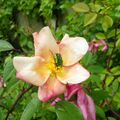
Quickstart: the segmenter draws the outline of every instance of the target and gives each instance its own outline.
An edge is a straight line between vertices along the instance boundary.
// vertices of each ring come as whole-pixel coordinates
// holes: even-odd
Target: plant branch
[[[120,117],[119,113],[118,113],[111,108],[112,107],[108,105],[109,108],[112,113],[119,119],[120,119]]]
[[[117,26],[115,26],[114,41],[114,45],[111,53],[107,60],[107,70],[109,71],[110,66],[109,68],[110,65],[110,62],[111,60],[116,47],[117,35]]]
[[[7,110],[7,111],[9,110],[5,107],[7,106],[5,106],[1,104],[0,103],[0,107],[2,107],[2,108]]]
[[[107,66],[107,69],[110,73],[110,63],[112,59],[113,54],[116,48],[117,34],[117,30],[118,26],[116,24],[115,26],[114,39],[114,43],[113,48],[110,55],[109,56],[106,62]],[[106,74],[103,80],[102,84],[103,90],[105,88],[105,84],[107,76],[107,74]]]
[[[22,90],[21,93],[20,93],[15,101],[8,111],[6,116],[5,119],[6,120],[7,120],[10,114],[12,113],[16,106],[18,102],[22,97],[22,96],[30,90],[33,86],[31,85],[30,87]]]

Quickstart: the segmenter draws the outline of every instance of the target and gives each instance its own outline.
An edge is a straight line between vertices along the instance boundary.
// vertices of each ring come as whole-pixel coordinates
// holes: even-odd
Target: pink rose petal
[[[46,102],[52,98],[56,96],[65,92],[66,88],[67,87],[63,84],[59,82],[60,81],[53,77],[50,77],[48,81],[47,79],[47,81],[44,85],[39,87],[38,92],[38,96],[41,101]]]
[[[86,53],[88,49],[88,44],[86,40],[84,39],[86,38],[80,37],[70,37],[66,34],[63,38],[60,44],[59,43],[60,51],[60,52],[63,58],[63,65],[66,66],[72,65],[78,62]]]
[[[78,84],[76,84],[72,85],[74,84],[69,85],[71,84],[67,85],[67,87],[66,91],[64,95],[65,95],[65,100],[69,100],[74,94],[77,94],[77,92],[80,88],[81,86]]]
[[[65,84],[67,83],[71,84],[75,84],[80,83],[86,80],[86,78],[87,80],[90,75],[90,73],[83,67],[78,63],[71,66],[67,67],[64,67],[64,69],[63,73],[57,74],[58,81],[59,79],[60,81],[61,82]]]
[[[47,27],[42,28],[40,32],[38,34],[37,32],[33,33],[34,42],[35,50],[35,56],[40,56],[46,59],[47,58],[50,56],[50,53],[51,51],[54,55],[54,53],[58,53],[59,51],[59,49],[55,39],[52,34],[48,26],[45,26]]]
[[[39,86],[43,85],[47,80],[49,77],[51,73],[51,72],[46,66],[43,59],[42,58],[37,56],[38,57],[14,57],[13,62],[13,64],[17,71],[17,75],[16,77],[34,85]]]
[[[77,105],[80,109],[83,114],[84,120],[96,120],[95,115],[95,106],[93,101],[92,98],[85,94],[85,92],[81,89],[79,89],[77,95]]]

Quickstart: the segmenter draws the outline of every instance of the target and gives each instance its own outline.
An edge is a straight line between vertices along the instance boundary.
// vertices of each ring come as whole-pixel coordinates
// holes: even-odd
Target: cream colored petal
[[[49,69],[47,69],[47,67],[45,63],[44,64],[44,60],[39,57],[14,57],[13,62],[13,64],[15,68],[17,71],[17,78],[21,79],[27,82],[37,86],[43,85],[47,80],[49,77],[51,73]]]
[[[84,39],[86,38],[80,37],[70,37],[66,34],[63,38],[60,44],[59,43],[60,51],[60,52],[62,56],[63,60],[63,64],[66,66],[72,65],[79,61],[86,53],[88,49],[88,44],[86,40]]]
[[[60,81],[61,82],[65,84],[68,83],[75,84],[80,83],[86,80],[86,78],[87,80],[90,75],[88,71],[79,64],[76,64],[70,67],[65,67],[63,73],[61,74],[57,74],[57,77]]]
[[[44,58],[45,58],[49,57],[50,51],[54,54],[59,52],[59,48],[54,37],[53,36],[48,26],[43,28],[42,28],[40,32],[38,34],[37,32],[33,33],[34,41],[35,51],[35,55],[38,56],[40,55],[41,56]]]
[[[50,77],[49,79],[43,86],[39,87],[38,94],[38,96],[41,101],[45,102],[58,95],[64,93],[66,89],[66,85],[65,85],[60,82],[59,83],[59,79],[58,81],[55,77]]]

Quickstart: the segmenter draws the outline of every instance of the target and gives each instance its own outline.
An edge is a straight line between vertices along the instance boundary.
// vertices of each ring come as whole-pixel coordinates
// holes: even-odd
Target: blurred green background
[[[107,44],[109,49],[105,52],[101,51],[100,47],[95,53],[89,52],[84,57],[80,62],[91,72],[91,77],[86,81],[82,85],[87,94],[88,94],[94,99],[96,106],[96,110],[97,120],[120,120],[120,0],[1,0],[0,3],[0,78],[0,82],[3,78],[4,84],[0,89],[0,120],[20,120],[58,120],[57,116],[55,112],[54,108],[50,107],[50,103],[44,103],[38,102],[37,95],[37,88],[33,87],[26,93],[21,97],[21,93],[25,90],[29,88],[29,85],[21,81],[16,80],[15,73],[15,69],[13,68],[12,59],[15,56],[19,55],[32,56],[34,52],[32,33],[36,31],[40,32],[41,27],[48,26],[51,28],[52,32],[57,40],[61,40],[65,33],[67,33],[71,36],[80,36],[85,37],[88,42],[94,40],[98,41],[103,39]],[[20,96],[21,98],[16,102],[16,99]]]

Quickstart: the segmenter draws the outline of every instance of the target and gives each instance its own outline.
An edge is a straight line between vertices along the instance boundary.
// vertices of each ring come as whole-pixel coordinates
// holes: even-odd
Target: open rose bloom
[[[52,98],[66,91],[66,84],[77,84],[82,82],[86,80],[90,75],[88,71],[79,64],[79,60],[84,56],[88,49],[88,44],[84,38],[80,37],[69,37],[66,33],[65,35],[59,44],[57,44],[55,39],[52,34],[49,28],[50,27],[44,27],[39,33],[35,32],[33,34],[35,51],[35,55],[31,57],[14,57],[13,62],[14,66],[17,71],[17,78],[25,81],[31,84],[35,85],[39,87],[38,94],[39,99],[42,101],[47,101]]]

